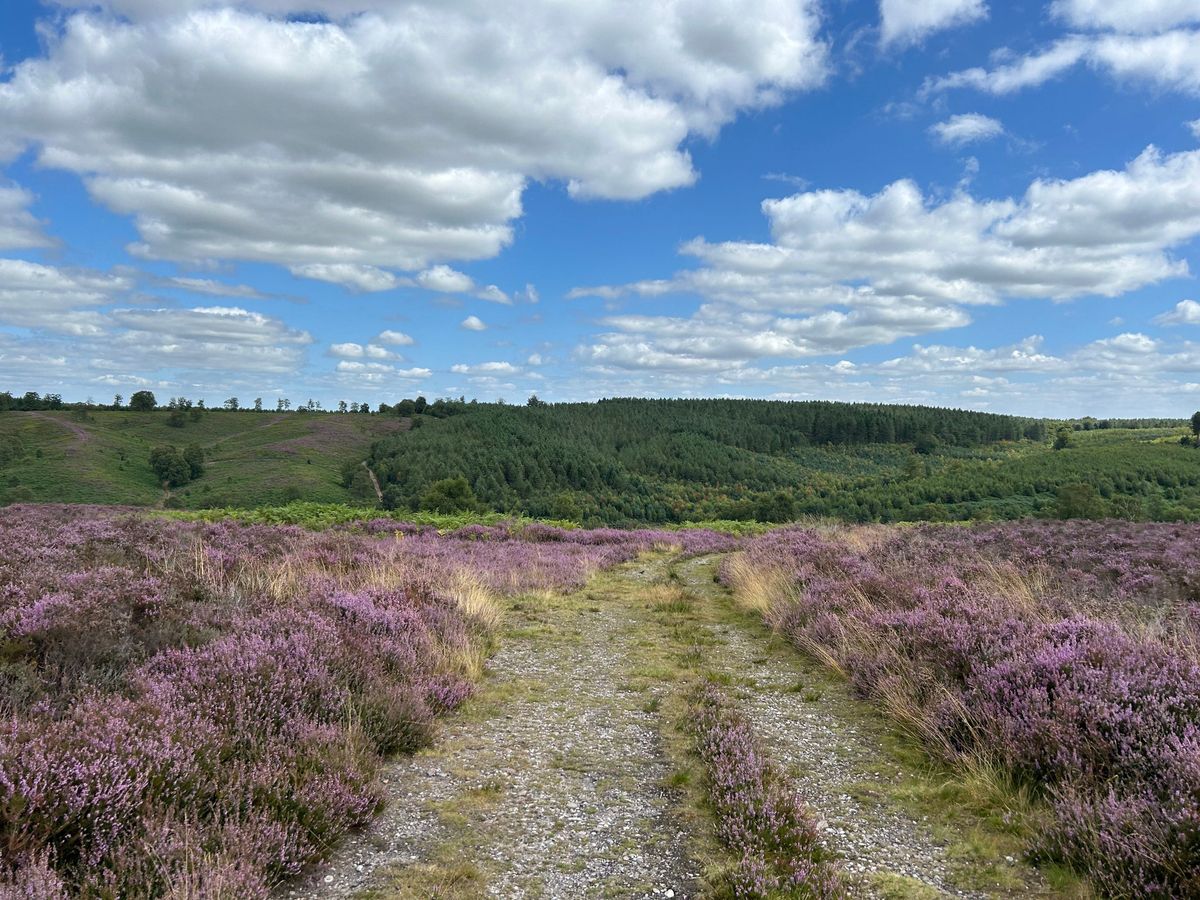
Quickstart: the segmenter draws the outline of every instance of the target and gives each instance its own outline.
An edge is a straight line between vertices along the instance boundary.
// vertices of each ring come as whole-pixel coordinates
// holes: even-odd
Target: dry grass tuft
[[[758,566],[743,553],[736,553],[728,559],[724,572],[733,590],[735,601],[740,608],[765,615],[772,607],[794,596],[794,587],[785,573],[778,569]]]

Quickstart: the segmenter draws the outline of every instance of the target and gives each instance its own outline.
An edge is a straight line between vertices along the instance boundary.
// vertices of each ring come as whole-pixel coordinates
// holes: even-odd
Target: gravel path
[[[656,715],[643,710],[645,697],[624,688],[621,673],[635,648],[641,620],[629,610],[594,596],[529,600],[511,613],[507,637],[491,660],[486,684],[466,715],[450,722],[436,748],[394,765],[386,775],[393,791],[389,807],[368,833],[351,837],[322,871],[285,895],[319,898],[449,896],[584,898],[589,897],[693,897],[698,873],[686,856],[687,833],[673,823],[676,798],[664,785],[672,769],[661,748]]]
[[[713,581],[719,557],[685,560],[657,557],[620,567],[571,597],[524,598],[509,610],[504,634],[477,697],[447,723],[435,748],[395,763],[385,773],[390,805],[368,831],[348,838],[325,867],[279,896],[314,898],[649,898],[702,896],[715,859],[698,862],[713,846],[711,820],[685,807],[684,795],[667,786],[679,760],[681,742],[664,710],[681,696],[686,681],[705,671],[730,675],[738,702],[770,754],[788,769],[806,802],[820,816],[827,845],[841,857],[855,897],[1024,896],[1048,893],[1030,869],[1013,860],[1007,887],[980,893],[955,888],[953,864],[930,823],[915,821],[888,792],[914,778],[880,747],[883,722],[814,664],[770,639],[746,617],[732,610],[728,592]]]
[[[796,690],[811,672],[795,654],[767,654],[762,641],[735,625],[716,623],[709,626],[717,640],[709,663],[713,669],[750,676],[750,683],[739,683],[739,708],[748,718],[773,757],[788,769],[803,799],[821,818],[828,846],[844,858],[843,867],[850,876],[878,873],[918,882],[940,893],[955,896],[986,896],[956,889],[950,882],[946,851],[927,827],[879,797],[862,800],[865,786],[905,777],[903,772],[883,758],[876,740],[846,715],[844,692],[827,687],[811,693]],[[689,593],[718,603],[726,592],[713,581],[717,560],[701,558],[681,563],[676,572]],[[865,896],[886,896],[863,879],[855,892]]]

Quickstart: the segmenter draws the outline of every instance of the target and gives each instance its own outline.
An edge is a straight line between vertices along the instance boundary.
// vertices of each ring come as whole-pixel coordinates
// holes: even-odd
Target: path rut
[[[854,897],[1021,896],[1047,893],[1032,870],[1015,860],[994,886],[959,887],[953,862],[930,824],[899,807],[887,787],[913,777],[880,750],[878,729],[863,717],[867,707],[819,675],[820,668],[772,639],[733,609],[727,591],[713,582],[718,557],[681,561],[661,556],[621,566],[572,596],[523,598],[511,604],[499,650],[491,659],[479,695],[446,724],[437,746],[388,768],[389,807],[367,832],[351,836],[320,871],[280,895],[315,898],[464,898],[701,897],[712,884],[712,823],[667,784],[680,765],[678,727],[665,710],[701,672],[723,672],[769,753],[788,769],[806,802],[819,815],[827,845],[841,857]],[[662,601],[682,591],[684,614]],[[819,680],[824,687],[801,695],[796,685]],[[691,658],[676,669],[665,660]]]

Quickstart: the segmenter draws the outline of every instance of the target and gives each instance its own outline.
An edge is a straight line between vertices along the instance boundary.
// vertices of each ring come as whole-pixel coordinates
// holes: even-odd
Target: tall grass
[[[981,528],[872,529],[868,539],[798,530],[773,533],[753,542],[745,555],[727,564],[723,574],[732,587],[793,642],[844,674],[860,694],[875,700],[938,756],[971,772],[998,775],[1050,805],[1052,820],[1030,849],[1035,857],[1061,862],[1088,874],[1102,894],[1121,896],[1190,896],[1200,894],[1200,658],[1196,654],[1196,560],[1200,558],[1200,527],[1170,525],[1021,523]]]

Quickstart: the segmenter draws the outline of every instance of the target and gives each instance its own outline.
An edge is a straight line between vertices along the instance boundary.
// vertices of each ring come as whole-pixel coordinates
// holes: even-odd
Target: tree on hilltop
[[[157,407],[157,403],[154,393],[145,389],[134,393],[130,398],[129,407],[132,410],[141,412],[152,411]]]

